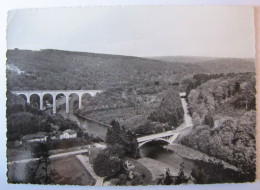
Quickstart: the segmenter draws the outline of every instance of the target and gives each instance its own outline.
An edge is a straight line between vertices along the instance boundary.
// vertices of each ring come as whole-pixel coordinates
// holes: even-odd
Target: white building
[[[77,135],[76,131],[69,129],[65,130],[60,136],[60,139],[68,139],[77,138]]]

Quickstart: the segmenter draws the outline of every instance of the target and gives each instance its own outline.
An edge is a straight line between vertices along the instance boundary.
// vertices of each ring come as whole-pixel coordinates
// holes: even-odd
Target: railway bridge
[[[43,110],[43,100],[44,96],[48,94],[52,96],[53,102],[53,114],[56,114],[56,97],[61,94],[65,96],[66,102],[66,113],[69,113],[69,99],[70,95],[75,94],[78,96],[79,100],[79,108],[81,108],[82,104],[82,97],[84,94],[88,94],[92,96],[94,96],[98,93],[102,92],[102,90],[38,90],[39,91],[35,90],[31,91],[13,91],[11,92],[17,95],[24,95],[26,98],[27,103],[30,104],[30,97],[35,94],[39,96],[40,102],[40,110]]]

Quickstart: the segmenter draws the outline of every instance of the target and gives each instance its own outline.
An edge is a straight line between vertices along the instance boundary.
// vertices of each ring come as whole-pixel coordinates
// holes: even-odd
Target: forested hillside
[[[92,98],[90,97],[85,97],[82,109],[78,110],[76,102],[74,108],[76,113],[102,122],[108,124],[115,119],[123,126],[130,130],[135,130],[140,135],[146,135],[172,129],[176,127],[183,122],[183,110],[180,99],[178,87],[169,87],[167,89],[159,84],[154,85],[153,91],[149,91],[150,87],[148,84],[147,88],[137,89],[111,89],[99,94]]]
[[[32,106],[28,105],[24,99],[11,93],[8,93],[7,96],[7,140],[10,141],[18,140],[25,135],[32,134],[40,131],[42,132],[46,132],[51,129],[50,128],[50,124],[51,118],[46,115],[45,115],[40,111]]]
[[[145,82],[155,82],[157,81],[171,83],[179,82],[184,78],[185,74],[189,74],[205,72],[207,73],[232,72],[255,72],[254,61],[245,59],[218,59],[208,60],[201,63],[195,64],[181,60],[175,61],[156,60],[144,58],[125,56],[88,53],[63,51],[59,50],[43,50],[39,51],[21,50],[16,49],[7,51],[7,84],[9,90],[30,90],[43,89],[55,90],[60,89],[64,90],[69,89],[103,89],[123,87],[123,88]]]
[[[189,109],[195,126],[193,131],[188,135],[182,139],[182,143],[193,148],[226,161],[240,168],[245,180],[252,181],[255,179],[255,161],[256,157],[255,136],[256,118],[255,95],[256,91],[255,86],[256,82],[254,73],[242,73],[240,74],[231,74],[219,77],[205,82],[191,90],[188,97]]]
[[[7,55],[8,60],[7,63],[10,66],[14,65],[23,72],[19,74],[9,69],[7,73],[8,83],[8,88],[14,90],[25,89],[78,89],[106,89],[109,87],[120,87],[136,83],[143,80],[152,81],[160,79],[161,80],[165,80],[172,76],[173,74],[182,70],[182,66],[175,67],[168,63],[164,64],[160,61],[144,59],[143,58],[123,56],[87,53],[73,52],[54,50],[31,51],[27,50],[8,50]]]
[[[209,57],[187,56],[166,56],[164,57],[156,57],[152,58],[152,59],[170,63],[179,63],[187,65],[187,63],[192,70],[193,68],[193,73],[227,73],[232,72],[230,73],[243,72],[254,72],[255,70],[255,60],[252,58],[247,58],[243,59],[237,58],[219,58]]]

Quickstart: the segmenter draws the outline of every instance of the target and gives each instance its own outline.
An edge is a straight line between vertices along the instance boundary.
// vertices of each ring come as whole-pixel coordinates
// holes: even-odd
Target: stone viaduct
[[[14,94],[19,95],[23,95],[26,97],[27,103],[31,104],[30,103],[30,97],[35,94],[39,96],[40,100],[40,110],[43,110],[43,97],[48,94],[52,96],[53,100],[53,114],[57,113],[56,112],[56,99],[57,95],[62,94],[65,96],[66,104],[66,113],[69,113],[69,99],[70,95],[74,94],[78,95],[79,101],[79,108],[81,108],[82,102],[82,96],[85,94],[91,94],[89,95],[94,96],[98,93],[103,92],[100,90],[37,90],[39,91],[36,90],[32,91],[12,91]]]

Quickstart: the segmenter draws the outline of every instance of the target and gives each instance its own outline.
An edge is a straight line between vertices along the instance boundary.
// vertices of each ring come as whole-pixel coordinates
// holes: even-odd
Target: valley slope
[[[64,90],[68,89],[72,90],[87,89],[107,89],[116,87],[120,87],[124,88],[142,83],[158,81],[168,83],[175,82],[179,82],[189,75],[197,73],[217,73],[240,72],[255,72],[255,67],[254,60],[248,59],[236,59],[218,58],[202,60],[195,63],[186,60],[191,60],[192,58],[186,57],[186,59],[165,59],[156,60],[149,58],[145,58],[116,55],[100,54],[81,52],[74,52],[48,49],[39,51],[23,50],[15,49],[7,51],[7,84],[8,90],[46,90],[55,90],[60,89]]]

